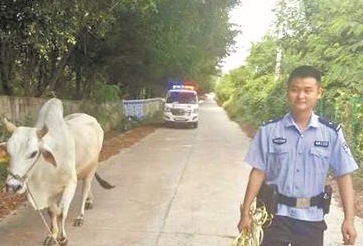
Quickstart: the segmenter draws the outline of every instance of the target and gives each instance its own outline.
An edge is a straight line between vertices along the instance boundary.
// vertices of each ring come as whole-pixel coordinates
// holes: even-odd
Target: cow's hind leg
[[[59,232],[59,228],[57,222],[57,215],[58,211],[56,206],[54,205],[53,205],[48,209],[48,213],[50,217],[51,223],[51,232],[52,233],[48,234],[43,243],[44,246],[51,246],[56,244],[57,237]]]
[[[87,201],[89,198],[90,191],[91,185],[91,181],[93,177],[93,175],[89,175],[84,179],[82,189],[82,199],[81,203],[80,212],[78,216],[75,220],[73,225],[77,227],[82,226],[84,221],[85,208],[87,203]],[[89,200],[88,202],[90,202]]]

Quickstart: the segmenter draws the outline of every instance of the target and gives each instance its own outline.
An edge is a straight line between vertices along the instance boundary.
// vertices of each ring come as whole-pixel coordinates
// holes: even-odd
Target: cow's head
[[[9,173],[6,182],[6,191],[13,191],[17,193],[23,193],[26,189],[25,181],[31,174],[34,167],[37,163],[41,155],[43,156],[44,160],[50,163],[56,167],[56,162],[51,149],[44,142],[44,137],[49,130],[45,127],[40,129],[29,127],[17,127],[13,124],[5,119],[4,122],[5,127],[11,134],[11,136],[5,145],[3,142],[1,149],[9,155],[9,162],[8,169]]]

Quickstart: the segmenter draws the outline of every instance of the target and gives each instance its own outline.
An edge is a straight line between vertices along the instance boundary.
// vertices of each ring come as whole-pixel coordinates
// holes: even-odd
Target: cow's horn
[[[17,127],[12,123],[10,122],[5,118],[4,117],[4,122],[3,122],[6,128],[9,133],[13,133]]]
[[[46,125],[44,125],[42,129],[38,130],[37,129],[37,133],[36,131],[37,135],[39,138],[40,140],[45,134],[46,136],[46,134],[48,131],[48,129]]]

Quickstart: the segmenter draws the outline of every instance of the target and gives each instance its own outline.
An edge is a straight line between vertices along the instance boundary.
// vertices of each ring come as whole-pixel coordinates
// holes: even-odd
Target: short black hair
[[[287,82],[288,86],[294,78],[305,78],[310,77],[315,78],[319,85],[320,85],[321,81],[321,76],[322,76],[321,72],[317,69],[311,66],[305,65],[295,68],[290,74]]]

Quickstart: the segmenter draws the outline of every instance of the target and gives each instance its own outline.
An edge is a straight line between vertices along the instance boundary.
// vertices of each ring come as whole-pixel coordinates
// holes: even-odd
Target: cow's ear
[[[12,134],[15,130],[17,128],[14,124],[10,122],[5,118],[4,119],[3,124],[4,124],[6,129],[7,129],[8,132]]]
[[[53,153],[49,150],[43,148],[39,151],[41,151],[42,155],[45,160],[46,161],[50,163],[55,167],[57,167],[57,164],[54,157]]]
[[[6,142],[2,142],[4,143],[0,143],[0,163],[4,163],[4,164],[8,163],[9,158],[7,150]]]

